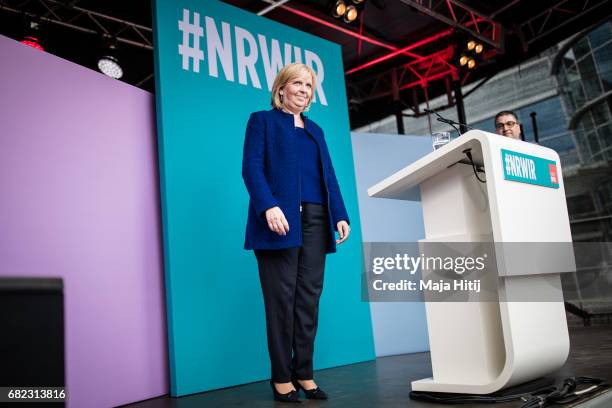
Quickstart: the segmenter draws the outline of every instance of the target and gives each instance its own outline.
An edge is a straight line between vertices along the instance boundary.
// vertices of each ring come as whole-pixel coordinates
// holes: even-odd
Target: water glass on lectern
[[[450,142],[451,137],[450,136],[450,132],[436,132],[432,133],[432,141],[433,149],[436,150],[441,147]]]

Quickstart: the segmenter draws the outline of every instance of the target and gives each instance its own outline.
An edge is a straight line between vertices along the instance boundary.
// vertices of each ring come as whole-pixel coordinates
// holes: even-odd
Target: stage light
[[[44,50],[40,40],[42,32],[41,33],[41,28],[38,21],[29,20],[27,23],[26,32],[23,38],[20,42],[26,45],[44,52]]]
[[[357,20],[361,12],[363,12],[366,3],[365,0],[329,0],[327,6],[329,11],[333,17],[337,18],[341,18],[345,23],[350,24]]]
[[[123,70],[119,62],[117,55],[117,39],[109,35],[104,35],[102,38],[104,51],[102,51],[102,57],[99,58],[97,65],[99,70],[104,74],[112,78],[117,79],[121,78],[123,75]]]
[[[101,72],[110,77],[116,79],[120,79],[123,75],[123,71],[119,63],[118,59],[112,56],[102,56],[98,61],[98,67]]]
[[[332,13],[334,17],[338,18],[342,17],[345,14],[347,7],[343,0],[338,0],[335,4],[333,8],[333,12]]]
[[[348,6],[345,14],[344,15],[344,20],[346,23],[350,23],[354,21],[357,17],[358,16],[358,12],[356,7],[352,5],[351,5],[349,6]]]
[[[464,71],[478,69],[484,56],[484,46],[482,42],[476,39],[471,38],[464,35],[458,35],[456,39],[454,50],[449,62],[456,66],[460,70]]]
[[[33,48],[37,49],[41,51],[44,51],[44,49],[40,43],[39,39],[33,36],[27,36],[20,42],[22,43]]]

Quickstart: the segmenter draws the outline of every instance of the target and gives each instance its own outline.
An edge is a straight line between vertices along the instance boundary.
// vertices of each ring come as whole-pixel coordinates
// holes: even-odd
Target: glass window
[[[572,48],[575,56],[577,60],[579,60],[586,55],[590,53],[590,48],[588,40],[586,36],[585,36],[576,42]]]
[[[607,123],[611,119],[610,115],[610,111],[608,105],[606,101],[602,101],[591,107],[591,112],[593,116],[594,124],[597,126]]]
[[[580,73],[584,87],[586,96],[588,99],[592,99],[602,94],[602,89],[599,80],[593,59],[591,55],[589,55],[584,58],[580,60],[578,64]]]
[[[612,182],[608,180],[607,182],[602,185],[598,188],[598,194],[601,201],[604,205],[608,204],[608,205],[612,204]]]
[[[570,82],[570,91],[572,94],[576,107],[577,108],[581,107],[586,101],[585,93],[583,88],[582,81],[572,81],[574,82]]]
[[[574,131],[575,139],[578,144],[578,147],[584,160],[587,161],[591,159],[592,153],[590,150],[584,131]]]
[[[597,131],[599,138],[599,139],[601,143],[604,148],[612,147],[612,126],[609,124],[598,128]]]
[[[585,132],[589,132],[595,128],[594,122],[591,115],[590,111],[587,111],[586,113],[582,115],[581,120],[583,127],[583,128]]]
[[[567,119],[562,108],[559,98],[550,98],[520,110],[519,115],[525,126],[532,130],[530,112],[536,112],[537,116],[536,117],[540,139],[550,136],[562,133],[567,130]]]
[[[566,79],[568,83],[575,82],[573,81],[578,81],[581,79],[578,73],[576,64],[566,69]]]
[[[591,131],[591,132],[587,134],[586,138],[588,142],[589,146],[590,149],[593,155],[593,157],[599,160],[601,159],[601,151],[602,149],[599,143],[598,137],[596,131]]]
[[[561,162],[561,163],[564,169],[567,169],[568,167],[580,164],[579,158],[576,150],[569,150],[571,151],[564,152],[559,154]]]
[[[567,69],[564,67],[560,67],[558,71],[556,76],[558,84],[562,87],[567,86],[568,81],[567,76]]]
[[[612,39],[612,33],[610,29],[610,23],[607,22],[603,24],[591,31],[588,35],[592,48],[594,49],[602,45],[606,42]]]
[[[577,109],[577,106],[572,93],[571,82],[579,79],[576,66],[574,65],[566,69],[567,68],[562,67],[560,68],[559,73],[557,77],[560,91],[569,110],[573,111]]]
[[[568,69],[575,65],[575,59],[571,58],[567,58],[567,53],[562,59],[562,65],[560,68],[560,70],[564,69]]]
[[[600,78],[602,82],[603,87],[605,91],[612,89],[612,43],[608,43],[608,44],[594,52],[594,56]]]
[[[572,95],[570,92],[565,92],[563,95],[565,103],[570,111],[575,111],[576,109],[576,105]]]
[[[547,147],[551,148],[560,154],[576,149],[574,143],[569,134],[570,133],[566,133],[561,135],[550,138],[544,139],[540,139],[540,144]]]
[[[592,199],[589,194],[583,194],[578,196],[568,197],[567,198],[568,211],[571,219],[578,218],[582,218],[589,215],[596,215],[595,207]]]

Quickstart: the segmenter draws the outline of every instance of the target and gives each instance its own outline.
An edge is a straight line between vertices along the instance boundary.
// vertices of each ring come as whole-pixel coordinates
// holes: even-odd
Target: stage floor
[[[319,385],[331,396],[328,401],[306,401],[303,405],[327,407],[371,408],[375,407],[440,408],[449,406],[415,401],[409,399],[410,381],[432,376],[429,353],[416,353],[379,358],[373,361],[317,371],[315,377]],[[562,369],[551,378],[558,380],[568,377],[585,376],[605,378],[608,382],[612,381],[612,325],[595,327],[570,327],[571,350],[568,360]],[[161,397],[127,405],[131,408],[162,408],[247,407],[296,406],[301,405],[274,403],[268,382],[259,382],[192,395],[179,398]],[[612,391],[608,390],[581,404],[580,407],[612,407]],[[521,407],[522,401],[490,405],[460,405],[465,408],[494,406],[501,408]]]

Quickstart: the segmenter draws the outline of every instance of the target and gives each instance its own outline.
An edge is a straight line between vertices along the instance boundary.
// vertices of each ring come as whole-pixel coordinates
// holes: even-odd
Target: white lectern
[[[423,210],[426,242],[476,242],[480,241],[509,242],[572,242],[559,157],[552,149],[473,129],[371,187],[367,194],[376,197],[419,201],[419,189]],[[470,302],[426,302],[433,377],[412,382],[412,389],[416,391],[487,394],[549,374],[563,366],[569,352],[569,340],[559,274],[516,270],[520,264],[515,257],[497,253],[497,265],[500,276],[498,288],[500,302]],[[512,294],[525,290],[540,290],[544,298],[556,297],[555,302],[513,301]],[[470,150],[475,165],[484,167],[486,183],[478,182],[473,167],[466,158],[466,148]]]

